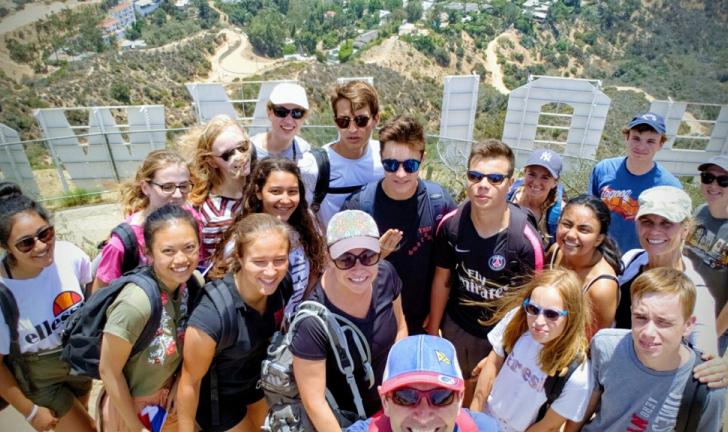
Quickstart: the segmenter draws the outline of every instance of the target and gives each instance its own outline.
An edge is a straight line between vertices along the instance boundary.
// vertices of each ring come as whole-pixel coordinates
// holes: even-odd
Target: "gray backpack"
[[[312,301],[305,301],[300,304],[287,332],[279,331],[274,334],[268,349],[267,358],[262,362],[259,386],[264,392],[266,400],[270,408],[261,430],[271,432],[303,432],[315,430],[304,408],[294,377],[292,365],[293,355],[289,349],[297,327],[304,318],[313,317],[325,330],[340,371],[346,376],[357,412],[354,413],[340,409],[330,391],[326,389],[326,400],[341,426],[345,428],[358,420],[366,418],[363,402],[354,377],[354,364],[346,337],[346,332],[350,333],[359,357],[364,360],[364,368],[370,389],[374,384],[374,375],[371,366],[371,354],[369,346],[363,334],[351,321],[328,310],[323,304]]]

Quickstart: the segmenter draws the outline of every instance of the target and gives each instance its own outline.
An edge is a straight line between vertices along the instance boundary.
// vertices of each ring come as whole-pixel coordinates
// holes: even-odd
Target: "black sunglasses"
[[[401,388],[391,392],[391,399],[395,404],[406,407],[418,406],[423,396],[427,399],[431,407],[442,407],[450,405],[455,401],[456,392],[449,389],[439,388],[426,391],[422,391],[410,388]]]
[[[222,153],[216,156],[222,159],[223,161],[228,162],[235,152],[244,153],[248,151],[250,147],[250,141],[243,141],[241,144]]]
[[[537,305],[530,303],[530,299],[524,299],[523,306],[525,311],[527,315],[536,317],[541,314],[543,314],[545,318],[551,321],[556,321],[562,316],[567,315],[568,311],[564,310],[558,310],[547,308],[543,308]]]
[[[172,183],[168,183],[160,184],[152,181],[148,181],[149,183],[159,187],[162,192],[169,195],[173,194],[178,188],[181,194],[187,194],[191,189],[192,183],[188,181],[178,184]]]
[[[382,159],[382,165],[385,171],[392,173],[397,172],[401,164],[407,173],[413,173],[418,171],[422,161],[415,159],[409,159],[401,161],[394,159]]]
[[[717,180],[718,185],[723,188],[728,187],[728,175],[723,175],[717,176],[713,174],[703,171],[700,175],[702,183],[708,185],[712,183]]]
[[[14,246],[22,253],[28,253],[35,247],[36,241],[40,241],[47,244],[53,240],[55,236],[54,226],[50,225],[45,227],[38,230],[34,236],[27,236],[22,238],[15,242]]]
[[[370,250],[366,250],[357,255],[347,252],[335,259],[333,261],[336,267],[341,270],[347,270],[353,268],[356,264],[357,259],[363,266],[372,266],[378,263],[380,257],[380,253]]]
[[[307,111],[301,108],[297,108],[289,109],[282,106],[273,106],[272,111],[276,117],[281,118],[286,118],[290,114],[292,118],[297,120],[303,118]]]
[[[364,115],[358,115],[353,117],[353,120],[357,127],[361,128],[366,127],[369,123],[371,117]],[[335,122],[339,128],[344,129],[348,128],[352,119],[348,116],[344,116],[340,117],[334,117]]]
[[[468,180],[472,182],[477,183],[481,182],[483,178],[487,178],[489,183],[492,185],[499,185],[503,183],[506,179],[510,177],[509,175],[493,173],[487,174],[474,170],[468,170],[466,174]]]

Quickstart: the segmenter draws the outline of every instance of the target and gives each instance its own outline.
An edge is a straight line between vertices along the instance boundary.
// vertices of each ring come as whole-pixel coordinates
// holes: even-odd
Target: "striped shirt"
[[[210,194],[203,204],[199,208],[201,218],[202,230],[202,246],[205,250],[207,259],[210,260],[215,253],[225,231],[232,223],[235,216],[242,208],[242,199],[236,199]]]

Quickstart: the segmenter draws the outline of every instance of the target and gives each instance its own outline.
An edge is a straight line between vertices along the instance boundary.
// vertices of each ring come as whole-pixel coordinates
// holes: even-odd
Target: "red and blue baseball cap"
[[[653,128],[657,132],[662,134],[666,133],[666,129],[665,122],[663,117],[657,114],[649,112],[637,115],[627,125],[628,129],[632,129],[638,125],[645,124]]]
[[[429,335],[408,336],[394,344],[389,352],[382,385],[378,388],[381,396],[403,387],[413,384],[429,384],[461,392],[464,388],[463,376],[458,363],[455,348],[449,341],[443,338]]]

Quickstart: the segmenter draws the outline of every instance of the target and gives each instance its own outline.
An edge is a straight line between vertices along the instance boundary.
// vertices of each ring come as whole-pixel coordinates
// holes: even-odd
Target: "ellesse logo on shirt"
[[[64,291],[57,295],[53,301],[53,310],[54,318],[35,325],[35,332],[31,332],[25,335],[25,342],[29,344],[33,344],[45,339],[57,331],[60,325],[66,321],[74,312],[80,308],[83,303],[83,298],[79,293],[72,291]]]

